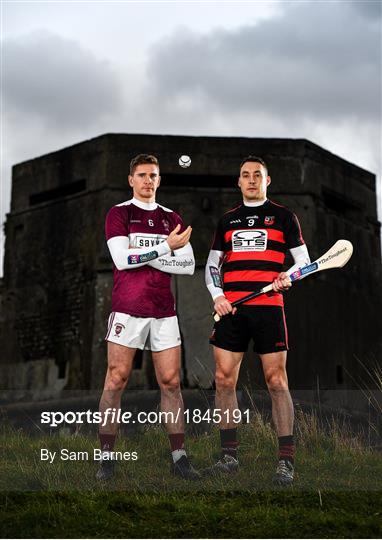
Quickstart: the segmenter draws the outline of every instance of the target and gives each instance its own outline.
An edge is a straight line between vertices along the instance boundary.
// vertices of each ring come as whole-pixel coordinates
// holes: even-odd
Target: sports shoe
[[[174,463],[172,463],[171,468],[171,472],[176,476],[178,476],[184,479],[196,480],[201,478],[200,474],[192,465],[186,455],[184,455]]]
[[[115,472],[115,460],[101,460],[99,468],[96,474],[96,479],[104,481],[108,480],[114,476]]]
[[[222,458],[218,460],[215,464],[210,467],[203,470],[203,476],[212,476],[222,474],[220,473],[227,474],[232,474],[238,471],[239,463],[237,459],[231,455],[225,454]]]
[[[294,479],[294,466],[289,461],[285,460],[279,460],[275,476],[274,477],[274,482],[279,485],[286,486],[292,484]]]

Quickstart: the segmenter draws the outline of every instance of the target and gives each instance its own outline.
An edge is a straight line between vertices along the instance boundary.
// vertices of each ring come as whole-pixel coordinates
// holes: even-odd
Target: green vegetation
[[[279,537],[310,538],[381,538],[381,494],[321,492],[321,500],[317,493],[289,492],[285,493],[267,492],[207,494],[202,492],[192,495],[129,494],[125,491],[108,493],[92,492],[84,494],[76,492],[34,494],[26,493],[14,494],[0,497],[3,506],[0,529],[2,537],[63,538],[209,538],[275,538]]]
[[[100,484],[93,478],[97,467],[93,460],[93,448],[99,446],[95,436],[82,435],[29,437],[22,431],[3,426],[0,441],[1,454],[0,495],[0,537],[88,537],[92,538],[187,537],[192,538],[215,537],[315,537],[379,538],[382,532],[382,455],[367,448],[345,425],[333,420],[324,427],[313,414],[303,414],[300,410],[297,420],[297,472],[295,485],[291,488],[274,488],[271,483],[276,463],[276,438],[272,426],[254,413],[251,424],[240,427],[240,452],[241,470],[234,476],[192,482],[179,480],[169,475],[168,441],[165,432],[159,427],[149,428],[129,439],[120,437],[116,450],[138,452],[138,461],[125,461],[118,464],[116,481],[110,484]],[[211,464],[218,454],[218,432],[215,428],[211,433],[187,438],[188,451],[195,466],[201,468]],[[62,448],[89,453],[89,461],[61,461],[58,456],[52,464],[40,460],[40,448],[59,452]]]

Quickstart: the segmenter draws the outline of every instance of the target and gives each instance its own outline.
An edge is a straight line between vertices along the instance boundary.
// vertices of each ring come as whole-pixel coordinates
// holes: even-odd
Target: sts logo
[[[235,252],[249,251],[254,252],[265,251],[267,247],[267,238],[268,234],[266,229],[256,229],[250,230],[238,230],[233,233],[232,238],[232,250]]]

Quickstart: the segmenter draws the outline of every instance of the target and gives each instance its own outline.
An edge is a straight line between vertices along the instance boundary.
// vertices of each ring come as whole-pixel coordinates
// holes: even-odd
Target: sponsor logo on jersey
[[[246,219],[258,219],[259,217],[258,215],[255,215],[251,216],[246,216]]]
[[[152,247],[157,245],[164,240],[160,239],[156,238],[158,237],[136,236],[136,243],[135,247],[141,248]]]
[[[237,220],[232,220],[231,219],[230,224],[238,223],[241,223],[241,220],[239,219],[235,219]]]
[[[117,322],[114,326],[115,332],[114,337],[120,337],[120,335],[123,329],[125,329],[125,326],[122,324]]]
[[[129,233],[129,243],[131,248],[145,248],[152,247],[157,245],[167,238],[167,235],[157,235],[145,233]]]
[[[268,234],[266,230],[262,229],[251,229],[249,230],[242,230],[234,231],[232,238],[232,250],[235,252],[261,252],[266,250],[267,246],[267,238]]]
[[[266,216],[264,220],[264,224],[268,226],[273,225],[275,221],[275,217],[273,216]]]

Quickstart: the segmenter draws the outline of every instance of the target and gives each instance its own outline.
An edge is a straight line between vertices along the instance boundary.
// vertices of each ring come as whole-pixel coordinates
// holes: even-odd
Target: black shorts
[[[277,306],[239,306],[235,315],[227,315],[221,318],[219,322],[215,323],[213,331],[210,337],[210,343],[220,348],[234,352],[246,352],[250,339],[254,339],[254,351],[260,354],[264,354],[281,351],[288,350],[288,337],[285,316],[283,307]]]

